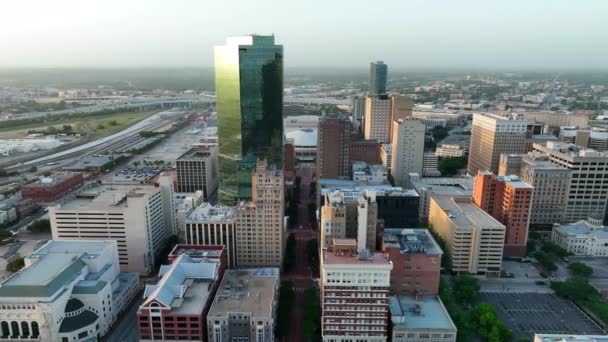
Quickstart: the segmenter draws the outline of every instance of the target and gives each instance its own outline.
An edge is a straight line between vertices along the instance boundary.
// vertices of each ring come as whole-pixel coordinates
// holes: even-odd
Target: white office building
[[[392,148],[391,169],[391,175],[393,176],[396,186],[407,187],[409,180],[408,174],[412,173],[423,174],[424,147],[425,139],[425,125],[415,119],[394,121],[392,124],[392,139],[391,144]]]
[[[21,341],[46,341],[69,342],[94,341],[106,334],[115,322],[118,316],[139,290],[138,276],[134,273],[119,273],[119,267],[117,245],[115,241],[61,241],[48,242],[25,259],[25,267],[0,283],[0,340]]]
[[[590,218],[566,225],[554,224],[551,237],[553,242],[574,255],[581,256],[588,256],[603,257],[608,256],[608,228],[602,224],[603,214],[598,214],[595,218],[591,217]]]
[[[75,198],[57,206],[49,208],[49,216],[53,239],[96,240],[115,240],[118,246],[119,262],[122,270],[128,272],[137,272],[141,274],[148,274],[153,271],[155,264],[155,259],[169,236],[176,234],[175,227],[175,215],[173,185],[172,177],[168,175],[161,175],[159,179],[159,186],[139,185],[100,185],[86,190],[78,194]]]

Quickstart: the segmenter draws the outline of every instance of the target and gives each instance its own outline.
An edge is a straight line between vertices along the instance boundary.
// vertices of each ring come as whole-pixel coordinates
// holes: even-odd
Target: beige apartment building
[[[197,191],[202,191],[203,195],[204,201],[209,201],[210,197],[215,196],[219,183],[218,159],[216,146],[208,147],[196,147],[189,150],[176,160],[176,167],[178,190],[180,192],[193,193]]]
[[[538,153],[531,152],[522,157],[518,174],[521,180],[533,186],[532,204],[530,218],[530,224],[536,224],[551,225],[555,223],[564,223],[564,214],[566,209],[569,193],[569,186],[571,179],[571,170],[551,162],[548,156]]]
[[[446,246],[451,256],[453,272],[490,276],[499,276],[502,262],[504,240],[506,230],[505,226],[474,204],[470,198],[461,198],[438,196],[433,196],[430,203],[429,214],[429,223],[433,230],[446,242]]]
[[[275,267],[280,267],[282,263],[285,236],[284,227],[284,179],[282,170],[277,169],[275,165],[268,165],[265,159],[257,162],[256,168],[252,175],[252,202],[242,202],[235,208],[237,255],[237,262],[240,267],[256,267],[260,266]]]
[[[374,96],[368,95],[365,99],[364,124],[364,136],[365,140],[376,140],[380,143],[390,143],[391,112],[391,99],[386,95],[382,95]]]
[[[346,207],[343,193],[339,191],[333,192],[325,195],[324,204],[321,208],[320,218],[321,240],[321,248],[326,248],[331,244],[334,239],[344,239],[346,236],[346,213],[347,209]]]
[[[605,215],[608,198],[608,153],[601,152],[591,149],[583,148],[579,146],[572,144],[560,142],[548,142],[546,146],[538,144],[532,145],[535,151],[543,153],[547,155],[552,163],[563,167],[571,171],[571,176],[569,182],[568,195],[563,222],[570,223],[586,219],[598,213]]]
[[[468,174],[474,176],[478,171],[488,170],[498,175],[499,170],[499,162],[501,154],[520,154],[526,152],[526,133],[527,121],[521,114],[513,114],[505,115],[485,113],[474,113],[473,119],[469,152],[469,160],[467,170]]]
[[[185,225],[184,240],[186,244],[193,245],[222,245],[226,247],[228,267],[233,268],[238,267],[237,258],[236,227],[235,210],[233,207],[218,205],[213,205],[209,203],[203,203],[195,208],[185,220]]]
[[[395,186],[408,187],[409,179],[408,174],[412,173],[423,174],[424,159],[425,125],[419,121],[414,119],[407,119],[405,120],[397,120],[392,123],[391,160],[391,174],[395,182]]]
[[[60,205],[49,208],[49,217],[53,240],[113,240],[117,242],[120,268],[124,272],[135,272],[145,275],[153,271],[155,266],[155,259],[165,243],[166,238],[175,233],[175,223],[173,203],[173,178],[169,175],[161,175],[159,179],[159,186],[143,185],[99,185],[80,192],[75,198]]]

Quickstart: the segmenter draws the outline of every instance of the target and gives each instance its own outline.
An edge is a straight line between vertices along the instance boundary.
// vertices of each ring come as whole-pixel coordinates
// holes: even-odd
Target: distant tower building
[[[209,201],[210,197],[214,196],[217,190],[219,174],[217,156],[217,147],[211,146],[206,148],[196,147],[191,149],[181,156],[176,161],[176,166],[178,190],[180,192],[193,193],[199,190],[203,192],[204,201]]]
[[[391,109],[391,99],[386,95],[373,96],[369,95],[365,97],[364,126],[364,139],[369,140],[374,139],[381,143],[389,143],[390,141]]]
[[[338,117],[324,117],[319,120],[319,124],[317,150],[317,174],[319,178],[338,179],[348,179],[350,175],[349,151],[351,144],[351,139],[352,125],[346,116],[340,116]]]
[[[488,171],[479,171],[475,179],[473,194],[473,201],[475,204],[497,220],[504,224],[506,228],[504,248],[504,256],[524,257],[526,254],[526,249],[528,234],[528,228],[530,220],[530,213],[532,201],[533,187],[514,176],[497,176]]]
[[[425,125],[416,120],[401,120],[393,122],[393,126],[391,146],[392,150],[391,165],[391,172],[396,186],[407,187],[408,183],[408,174],[411,173],[423,174],[423,162],[425,135]]]
[[[361,134],[361,128],[363,125],[363,119],[365,108],[365,98],[363,97],[354,97],[353,99],[352,110],[352,121],[355,128],[358,133]]]
[[[240,37],[228,37],[224,46],[215,46],[215,83],[218,118],[219,160],[221,179],[219,194],[220,203],[235,204],[238,200],[251,198],[251,182],[249,175],[256,167],[257,158],[265,159],[282,170],[283,164],[283,46],[274,44],[274,36],[249,35]]]
[[[467,169],[468,175],[476,175],[479,170],[488,170],[496,174],[499,172],[499,160],[501,154],[526,153],[526,135],[527,121],[522,115],[514,114],[507,116],[503,116],[495,114],[479,113],[475,113],[473,116],[470,145],[469,160]]]
[[[370,63],[369,91],[368,92],[369,95],[381,95],[386,94],[387,76],[387,65],[380,61]]]

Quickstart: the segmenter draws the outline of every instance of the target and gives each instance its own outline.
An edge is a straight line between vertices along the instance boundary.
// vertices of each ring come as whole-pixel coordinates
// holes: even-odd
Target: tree
[[[456,301],[464,305],[474,305],[479,299],[479,290],[480,288],[478,279],[471,276],[465,275],[461,275],[454,280],[454,294]]]
[[[558,269],[553,260],[553,255],[551,254],[546,253],[542,251],[538,251],[533,254],[534,257],[539,263],[546,271],[553,272],[557,270]]]
[[[111,120],[109,123],[110,126],[117,126],[118,124],[119,123],[115,120]]]
[[[23,268],[25,265],[24,259],[23,257],[19,257],[7,263],[5,270],[12,273],[16,272]]]
[[[51,172],[49,171],[45,171],[43,174],[44,177],[49,177],[51,174]]]
[[[312,239],[307,241],[306,245],[305,250],[307,257],[308,260],[311,266],[315,269],[319,266],[319,249],[318,240],[316,239]]]
[[[96,127],[97,130],[101,130],[105,129],[105,126],[102,124],[98,124]]]
[[[465,168],[467,164],[467,157],[445,157],[440,159],[438,163],[438,170],[441,172],[442,176],[451,176],[457,174],[458,170]]]
[[[570,299],[574,301],[580,301],[589,300],[595,298],[599,296],[596,290],[589,284],[587,279],[583,277],[575,276],[570,278],[563,282],[552,282],[551,287],[555,292],[558,296],[563,297]]]
[[[593,269],[587,265],[583,263],[579,262],[574,262],[568,266],[568,268],[572,274],[573,276],[577,276],[581,277],[588,278],[593,274]]]
[[[508,342],[513,340],[513,334],[498,318],[495,308],[486,303],[481,303],[471,311],[471,317],[472,323],[478,335],[484,338],[489,342]]]
[[[288,334],[290,325],[291,319],[290,320],[291,309],[293,305],[294,297],[293,284],[288,281],[282,281],[279,290],[279,294],[277,310],[277,323],[275,327],[275,335],[280,338]]]
[[[291,270],[295,264],[296,253],[296,242],[295,238],[293,234],[290,234],[287,240],[285,250],[285,255],[283,261],[283,266],[285,271],[287,272],[291,271]]]
[[[8,174],[6,170],[4,169],[0,169],[0,177],[6,177]]]
[[[561,258],[567,257],[569,255],[568,251],[554,243],[549,241],[545,241],[544,243],[543,241],[543,246],[541,247],[542,251],[546,252],[546,253],[555,255]]]
[[[447,128],[442,126],[435,126],[431,131],[431,133],[435,142],[439,141],[445,138],[449,135]]]
[[[28,228],[29,231],[36,233],[46,232],[50,232],[51,230],[51,225],[49,220],[47,219],[41,219],[33,222],[32,222]]]
[[[28,171],[30,173],[34,173],[38,171],[37,167],[33,166],[29,168]]]
[[[303,333],[307,341],[319,341],[321,336],[320,337],[321,326],[320,322],[321,312],[320,300],[318,295],[316,289],[312,288],[307,288],[304,292],[306,302],[303,309]]]
[[[71,125],[67,124],[68,125],[63,125],[62,127],[62,131],[68,133],[66,132],[71,132],[73,131],[73,127]]]

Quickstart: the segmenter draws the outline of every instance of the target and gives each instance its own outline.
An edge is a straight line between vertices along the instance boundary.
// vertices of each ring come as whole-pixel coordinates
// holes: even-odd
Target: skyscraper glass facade
[[[281,169],[283,165],[283,47],[274,43],[274,36],[262,36],[252,35],[248,36],[227,38],[226,45],[215,47],[215,65],[216,99],[218,118],[220,181],[219,200],[225,204],[233,204],[240,199],[251,198],[251,173],[255,169],[257,159],[267,159],[269,164],[274,164]]]
[[[369,93],[369,95],[381,95],[386,94],[387,76],[387,65],[381,61],[370,63]]]

